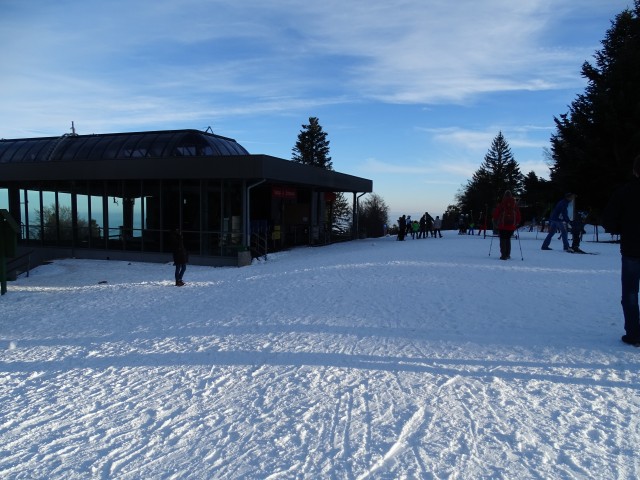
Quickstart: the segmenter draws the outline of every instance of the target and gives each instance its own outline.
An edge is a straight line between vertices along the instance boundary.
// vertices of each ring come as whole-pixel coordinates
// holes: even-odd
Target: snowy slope
[[[499,261],[498,242],[485,239],[445,232],[445,238],[399,241],[387,238],[281,252],[245,268],[188,267],[183,288],[172,286],[172,265],[62,259],[10,284],[8,294],[0,298],[0,478],[23,479],[258,478],[262,479],[571,478],[639,478],[640,466],[636,449],[640,441],[639,350],[620,343],[623,322],[619,300],[619,253],[617,244],[584,242],[582,247],[599,255],[566,255],[555,238],[550,253],[539,250],[543,237],[524,232],[520,244],[514,239],[511,261]]]

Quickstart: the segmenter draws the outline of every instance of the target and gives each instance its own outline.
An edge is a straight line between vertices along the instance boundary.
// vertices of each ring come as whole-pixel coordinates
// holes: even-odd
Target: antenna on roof
[[[212,134],[214,133],[211,126],[209,126],[205,129],[205,133],[208,132]]]
[[[71,124],[71,135],[73,136],[77,136],[76,129],[75,131],[74,121],[72,121]]]

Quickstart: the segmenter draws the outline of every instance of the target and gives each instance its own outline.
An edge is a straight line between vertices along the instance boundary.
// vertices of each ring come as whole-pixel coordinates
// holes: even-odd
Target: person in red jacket
[[[495,221],[499,232],[500,244],[501,260],[506,260],[510,258],[511,248],[511,237],[519,224],[521,219],[521,215],[515,200],[510,191],[506,191],[501,201],[493,212],[493,218]]]

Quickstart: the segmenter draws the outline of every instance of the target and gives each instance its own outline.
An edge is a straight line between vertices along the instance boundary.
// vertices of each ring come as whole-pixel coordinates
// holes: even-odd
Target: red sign
[[[276,186],[272,186],[272,197],[276,198],[280,198],[293,200],[297,200],[297,190],[292,187]]]

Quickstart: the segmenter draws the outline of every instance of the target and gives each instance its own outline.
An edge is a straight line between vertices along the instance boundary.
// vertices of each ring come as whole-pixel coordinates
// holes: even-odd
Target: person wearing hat
[[[636,156],[633,165],[633,179],[614,193],[604,211],[602,224],[609,233],[620,235],[621,268],[621,302],[624,319],[624,327],[626,334],[620,339],[625,343],[640,347],[640,315],[638,298],[640,281],[640,156]]]
[[[570,223],[571,219],[568,213],[569,204],[578,196],[572,193],[567,193],[556,205],[549,218],[549,228],[548,233],[543,242],[541,249],[544,250],[552,250],[549,246],[554,234],[559,231],[562,239],[564,251],[571,253],[573,253],[573,251],[569,244],[567,230],[565,223]]]

